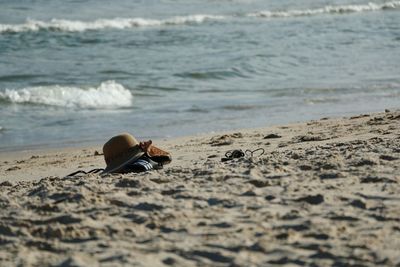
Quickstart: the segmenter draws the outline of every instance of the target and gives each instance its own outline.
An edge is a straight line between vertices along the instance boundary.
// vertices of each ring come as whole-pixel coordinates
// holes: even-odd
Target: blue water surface
[[[23,0],[19,1],[3,0],[0,5],[0,151],[59,146],[102,144],[111,136],[127,130],[140,138],[161,138],[241,128],[255,127],[299,121],[329,116],[340,116],[400,107],[400,1],[276,0],[267,1],[255,0],[144,0],[140,1],[70,0]]]

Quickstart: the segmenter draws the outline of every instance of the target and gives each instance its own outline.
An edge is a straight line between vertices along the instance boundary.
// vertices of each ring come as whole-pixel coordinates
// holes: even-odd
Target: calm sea
[[[116,0],[1,0],[0,5],[0,151],[48,147],[103,143],[111,136],[127,131],[140,138],[160,138],[248,127],[255,127],[299,121],[328,116],[340,116],[400,107],[400,1],[364,0]]]

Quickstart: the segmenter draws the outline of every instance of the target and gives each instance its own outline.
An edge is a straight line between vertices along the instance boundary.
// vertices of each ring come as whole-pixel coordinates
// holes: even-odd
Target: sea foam
[[[92,21],[84,22],[86,21],[55,19],[48,21],[44,21],[29,19],[24,24],[0,24],[0,33],[8,32],[12,33],[25,32],[33,32],[43,30],[52,31],[81,32],[90,30],[113,29],[123,29],[139,27],[147,27],[190,24],[195,23],[202,23],[208,20],[219,20],[224,19],[224,16],[206,15],[196,14],[198,15],[178,16],[162,20],[138,18],[125,18],[103,19],[99,19]]]
[[[52,86],[43,86],[31,87],[20,89],[7,89],[3,92],[0,92],[0,100],[1,100],[13,103],[26,103],[57,106],[79,108],[86,108],[91,109],[106,108],[110,109],[128,107],[132,105],[133,96],[130,91],[120,84],[113,81],[107,81],[100,84],[98,87],[86,88],[63,86],[56,85]]]
[[[55,18],[48,21],[29,19],[24,23],[18,24],[0,24],[0,33],[36,32],[37,31],[82,32],[90,30],[117,29],[124,29],[140,27],[154,27],[204,23],[206,21],[213,21],[224,20],[243,17],[251,17],[272,18],[287,17],[310,16],[324,14],[336,14],[358,12],[366,12],[400,8],[400,0],[381,3],[374,3],[347,5],[342,5],[334,6],[330,5],[319,8],[298,10],[267,11],[259,11],[246,14],[226,15],[216,15],[198,14],[183,16],[177,16],[165,19],[127,18],[99,19],[92,21],[68,20]]]
[[[365,12],[376,11],[390,9],[395,9],[400,8],[400,1],[390,1],[392,2],[381,3],[383,4],[372,3],[356,5],[341,5],[335,6],[329,5],[324,7],[312,9],[297,10],[279,11],[263,11],[251,13],[248,14],[249,17],[263,17],[268,18],[285,17],[289,17],[310,16],[324,14],[339,14],[344,13]]]

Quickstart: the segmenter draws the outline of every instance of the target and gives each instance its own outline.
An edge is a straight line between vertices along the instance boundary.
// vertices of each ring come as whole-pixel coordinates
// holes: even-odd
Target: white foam
[[[55,85],[53,86],[44,86],[30,87],[16,90],[14,89],[7,89],[3,92],[0,92],[0,99],[14,103],[28,103],[48,105],[67,107],[96,109],[99,108],[115,108],[130,107],[132,104],[133,96],[130,91],[120,84],[113,81],[107,81],[102,83],[97,88],[84,88],[64,86]]]
[[[11,32],[9,33],[28,32],[33,32],[42,30],[53,31],[78,32],[82,32],[90,30],[113,29],[123,29],[139,27],[152,27],[174,25],[180,25],[196,23],[197,24],[207,21],[230,19],[236,16],[222,15],[217,15],[195,14],[196,15],[178,16],[162,20],[139,18],[125,18],[99,19],[92,21],[81,21],[77,20],[53,19],[49,21],[44,21],[29,19],[24,23],[20,24],[0,24],[0,33]],[[321,8],[298,10],[274,11],[262,11],[245,14],[248,17],[263,17],[267,18],[286,17],[309,16],[323,14],[332,14],[356,12],[365,12],[400,8],[400,0],[381,3],[373,3],[354,5],[343,5],[335,6],[329,5]]]
[[[103,19],[98,19],[90,22],[58,19],[53,19],[48,22],[44,21],[28,19],[24,24],[0,24],[0,33],[7,32],[17,33],[18,32],[32,32],[41,30],[75,32],[81,32],[89,30],[98,30],[110,28],[111,29],[122,29],[138,27],[150,27],[168,25],[178,25],[196,23],[202,23],[208,20],[219,20],[224,19],[224,16],[206,15],[196,14],[198,15],[178,16],[163,20],[148,19],[140,18],[125,18]]]
[[[248,16],[253,17],[263,17],[267,18],[282,17],[287,17],[310,16],[324,14],[338,14],[342,13],[363,12],[377,11],[381,10],[390,9],[395,9],[400,8],[400,1],[390,1],[392,2],[381,3],[383,4],[370,3],[362,5],[347,5],[331,6],[331,5],[320,8],[300,10],[276,11],[262,11],[248,14]]]

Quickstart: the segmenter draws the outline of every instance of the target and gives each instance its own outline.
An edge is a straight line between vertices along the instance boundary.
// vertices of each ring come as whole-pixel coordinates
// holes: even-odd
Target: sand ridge
[[[103,177],[91,174],[74,177],[63,176],[77,168],[87,169],[104,166],[102,156],[95,155],[96,148],[48,153],[37,155],[25,154],[23,159],[11,159],[1,163],[0,205],[2,212],[0,216],[0,266],[284,266],[400,266],[400,230],[400,111],[388,111],[384,113],[369,114],[339,119],[325,119],[303,123],[259,129],[248,129],[237,132],[189,137],[158,143],[173,154],[173,163],[162,170],[138,174],[110,175]],[[265,151],[264,155],[220,162],[226,151],[233,149],[254,149],[262,147]],[[28,166],[36,180],[17,179]]]

